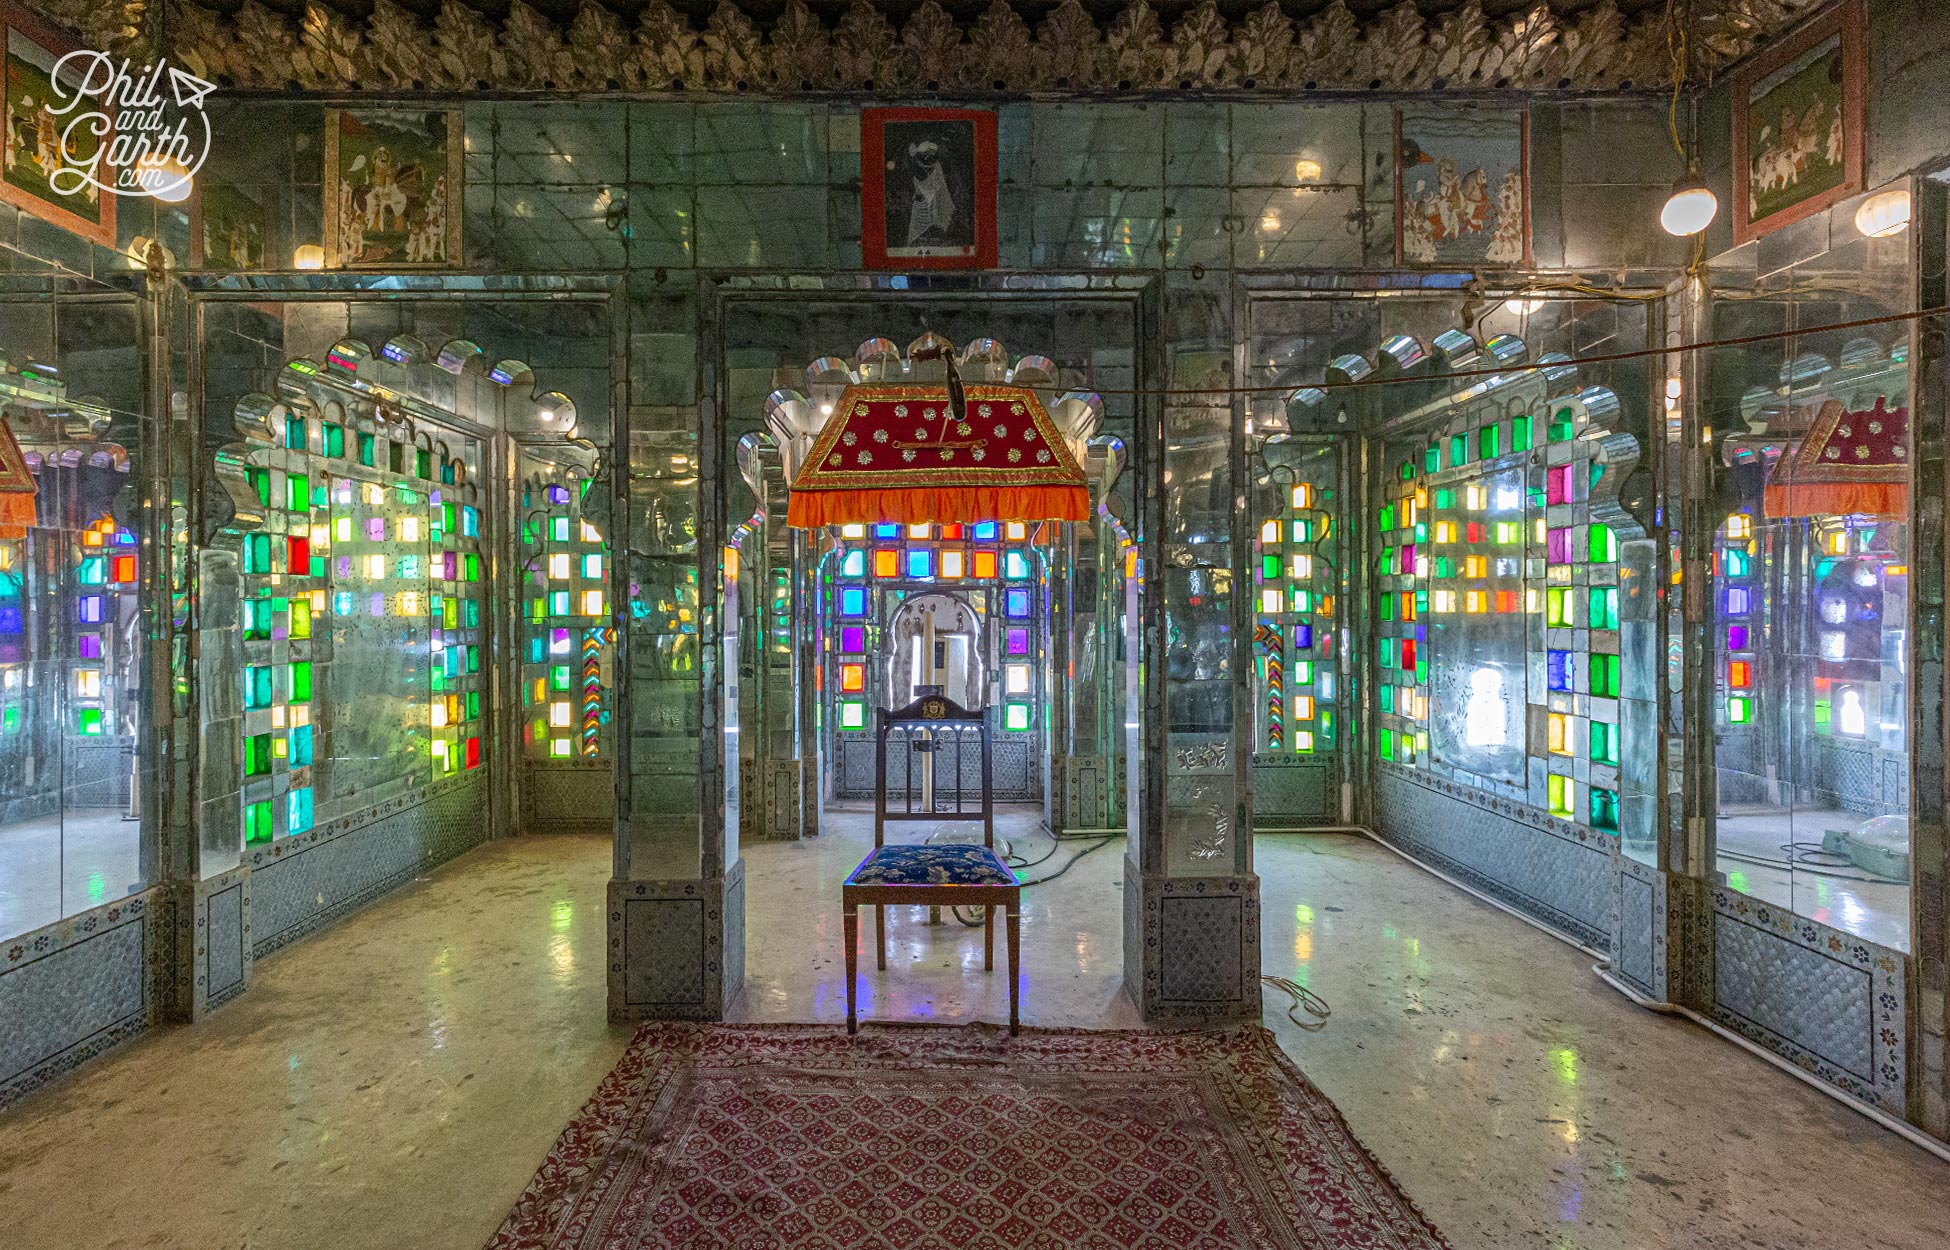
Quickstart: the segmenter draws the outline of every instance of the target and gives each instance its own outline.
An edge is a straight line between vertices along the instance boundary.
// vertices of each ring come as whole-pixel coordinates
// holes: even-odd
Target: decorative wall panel
[[[1905,1114],[1906,1058],[1906,991],[1903,955],[1721,887],[1713,891],[1715,926],[1715,976],[1713,1016],[1744,1035],[1852,1095],[1901,1117]]]
[[[740,859],[723,878],[713,880],[609,882],[608,995],[610,1018],[614,1021],[646,1019],[718,1019],[743,987],[745,944],[744,864]]]
[[[147,1027],[151,1020],[149,988],[152,925],[149,914],[153,892],[90,911],[0,944],[0,1108]]]
[[[1147,1020],[1204,1020],[1256,1018],[1260,1011],[1259,884],[1257,876],[1197,877],[1146,876],[1128,856],[1125,861],[1125,982]]]
[[[476,774],[397,799],[359,817],[250,851],[253,957],[260,958],[345,916],[489,837],[486,780]]]
[[[245,888],[241,880],[212,895],[207,900],[207,925],[203,959],[206,991],[210,999],[219,1001],[233,994],[244,985],[248,957],[247,942]]]
[[[1376,780],[1375,824],[1382,837],[1414,856],[1602,952],[1610,946],[1615,841],[1597,832],[1541,819],[1521,803],[1479,796],[1451,783],[1413,777],[1401,768],[1383,766]]]

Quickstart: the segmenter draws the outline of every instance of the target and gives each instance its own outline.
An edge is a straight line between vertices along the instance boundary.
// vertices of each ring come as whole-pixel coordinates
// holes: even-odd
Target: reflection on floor
[[[0,1223],[9,1244],[52,1250],[123,1244],[163,1250],[272,1246],[285,1250],[476,1250],[497,1225],[556,1135],[621,1052],[629,1031],[603,1024],[605,839],[528,838],[477,850],[338,927],[261,962],[251,992],[200,1025],[147,1036],[0,1118]],[[1363,838],[1262,838],[1266,971],[1304,981],[1333,1005],[1325,1028],[1303,1034],[1268,1000],[1268,1025],[1459,1250],[1687,1247],[1938,1247],[1948,1167],[1699,1028],[1637,1009],[1590,976],[1587,958],[1418,871]],[[840,820],[820,843],[747,846],[752,965],[744,1015],[754,1019],[837,1019],[838,889],[820,886],[863,855],[871,835]],[[1033,888],[1024,933],[1027,1019],[1042,1024],[1117,1025],[1130,1019],[1117,991],[1120,841],[1086,858],[1058,882]],[[998,1018],[997,976],[966,966],[980,941],[911,912],[895,917],[896,956],[886,974],[869,974],[877,1012]],[[1017,848],[1036,858],[1038,837],[1020,835]]]
[[[6,875],[0,875],[0,938],[12,937],[42,927],[68,915],[120,898],[140,889],[139,821],[126,819],[120,809],[70,808],[66,813],[0,827],[0,864],[7,865]]]
[[[1824,834],[1833,829],[1851,829],[1863,823],[1862,814],[1829,810],[1741,807],[1722,812],[1715,823],[1719,853],[1717,866],[1731,889],[1880,944],[1907,950],[1910,906],[1908,885],[1880,880],[1856,867],[1836,865],[1833,858],[1819,854]]]

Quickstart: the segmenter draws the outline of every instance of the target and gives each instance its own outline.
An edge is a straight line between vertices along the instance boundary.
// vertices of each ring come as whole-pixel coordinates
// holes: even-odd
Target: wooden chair
[[[995,908],[1005,909],[1011,1033],[1018,1029],[1020,914],[1020,884],[994,846],[991,743],[987,711],[965,709],[943,695],[928,694],[899,711],[876,710],[876,764],[875,847],[842,884],[846,960],[847,1028],[855,1033],[860,905],[875,907],[878,969],[886,970],[886,907],[904,905],[939,907],[978,906],[984,909],[985,970],[993,971]],[[983,845],[885,844],[885,827],[889,822],[982,822]],[[920,808],[915,807],[914,756],[931,753],[938,766],[943,756],[953,754],[953,807],[942,807],[941,769],[937,768]],[[979,805],[971,809],[965,801],[961,750],[970,736],[980,739]],[[903,748],[903,804],[891,811],[888,800],[888,741],[897,734]]]

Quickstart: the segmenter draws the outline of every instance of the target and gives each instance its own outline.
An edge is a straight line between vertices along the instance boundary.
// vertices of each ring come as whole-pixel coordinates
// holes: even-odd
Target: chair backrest
[[[966,709],[945,695],[929,693],[899,710],[876,709],[876,790],[874,835],[876,848],[884,845],[884,827],[889,821],[982,821],[985,846],[994,847],[992,767],[989,709]],[[970,736],[979,741],[979,804],[972,807],[967,803],[963,749]],[[890,736],[898,742],[902,759],[902,807],[891,811],[888,801],[889,762],[888,751]],[[922,756],[921,771],[932,769],[933,782],[923,787],[929,801],[915,809],[915,756]],[[953,756],[947,778],[952,780],[953,807],[942,808],[943,780],[942,756]]]

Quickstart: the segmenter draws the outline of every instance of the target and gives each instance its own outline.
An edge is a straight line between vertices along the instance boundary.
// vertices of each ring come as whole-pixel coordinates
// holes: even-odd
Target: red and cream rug
[[[1257,1026],[1197,1034],[1026,1030],[1014,1040],[998,1027],[865,1026],[855,1038],[834,1027],[647,1025],[554,1147],[489,1246],[490,1250],[707,1250],[1017,1250],[1021,1247],[1172,1250],[1438,1250],[1446,1244],[1350,1132],[1336,1109],[1279,1051],[1270,1033]]]

